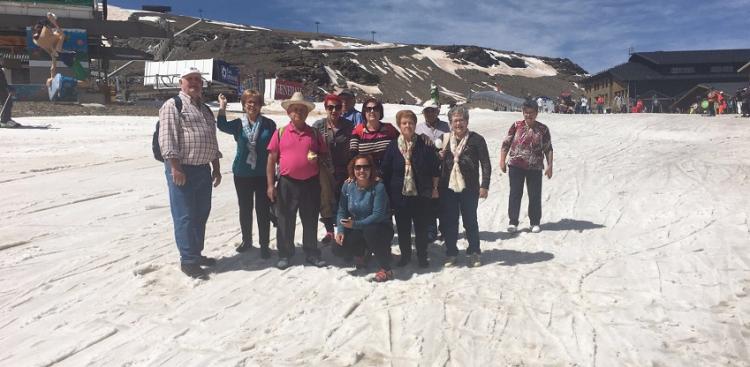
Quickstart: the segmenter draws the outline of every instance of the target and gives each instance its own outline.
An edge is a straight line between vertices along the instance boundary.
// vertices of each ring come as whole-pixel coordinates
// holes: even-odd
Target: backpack
[[[152,142],[152,150],[154,158],[158,161],[163,162],[165,161],[162,155],[161,150],[159,143],[159,135],[160,123],[158,120],[155,127],[155,132],[153,133]],[[183,113],[182,112],[182,102],[180,96],[175,96],[171,98],[175,101],[174,102],[175,106],[179,114]]]

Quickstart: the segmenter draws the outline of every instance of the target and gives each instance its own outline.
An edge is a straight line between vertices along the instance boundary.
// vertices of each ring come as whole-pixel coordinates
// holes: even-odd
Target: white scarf
[[[404,181],[402,188],[402,195],[407,196],[417,196],[417,191],[412,171],[412,165],[411,161],[412,151],[417,137],[413,135],[411,141],[406,141],[402,135],[399,135],[398,140],[398,147],[404,159],[405,164]]]
[[[261,124],[261,115],[259,114],[252,126],[250,126],[247,115],[243,114],[241,117],[242,123],[242,127],[243,131],[248,139],[247,147],[249,151],[246,161],[247,164],[250,165],[251,169],[255,169],[257,162],[257,152],[256,150],[257,140],[259,133],[259,127]]]
[[[459,166],[459,159],[465,148],[469,135],[468,129],[465,135],[458,143],[453,132],[446,134],[450,144],[445,145],[444,149],[449,146],[453,156],[453,166],[450,175],[448,188],[457,193],[462,192],[465,188],[465,181]]]

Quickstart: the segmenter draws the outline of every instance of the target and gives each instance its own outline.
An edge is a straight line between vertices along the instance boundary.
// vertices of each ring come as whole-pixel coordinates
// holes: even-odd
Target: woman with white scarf
[[[396,114],[396,123],[400,130],[401,135],[389,144],[385,151],[381,166],[382,177],[395,214],[401,257],[396,266],[405,266],[410,262],[412,253],[412,223],[414,226],[415,242],[419,267],[425,268],[429,266],[427,251],[428,240],[427,236],[428,226],[432,217],[430,198],[438,198],[439,164],[434,147],[427,144],[424,138],[417,137],[416,130],[417,117],[412,111],[402,110]]]
[[[245,113],[239,118],[227,122],[226,112],[227,100],[223,94],[219,95],[219,108],[217,120],[218,129],[233,136],[237,144],[237,150],[232,168],[239,207],[239,217],[242,234],[242,243],[236,248],[236,252],[243,252],[252,248],[252,212],[254,203],[257,218],[258,232],[258,240],[262,258],[267,259],[272,255],[269,249],[270,215],[270,202],[266,194],[267,189],[266,170],[268,155],[267,146],[277,126],[274,121],[261,115],[261,109],[264,104],[262,95],[256,91],[246,90],[241,97],[241,103]]]
[[[487,197],[490,183],[491,167],[488,150],[485,140],[482,136],[468,129],[469,117],[468,109],[462,106],[455,106],[448,113],[451,129],[443,139],[443,147],[439,153],[442,164],[442,169],[439,190],[441,209],[440,223],[443,227],[447,258],[444,266],[449,267],[456,265],[458,253],[457,242],[459,213],[462,219],[468,245],[466,253],[469,257],[469,266],[481,266],[479,233],[477,217],[478,199]],[[480,167],[482,172],[481,181],[479,173]]]

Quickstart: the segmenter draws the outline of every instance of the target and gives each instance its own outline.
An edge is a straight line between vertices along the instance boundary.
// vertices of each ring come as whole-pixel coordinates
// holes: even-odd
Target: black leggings
[[[391,223],[377,223],[366,226],[361,229],[345,229],[344,232],[343,248],[353,256],[365,256],[366,248],[373,252],[379,265],[382,269],[391,270],[391,254],[390,247],[394,234]]]

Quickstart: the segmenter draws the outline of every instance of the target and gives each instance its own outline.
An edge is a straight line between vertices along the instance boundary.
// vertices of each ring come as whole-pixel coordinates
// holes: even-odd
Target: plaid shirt
[[[179,95],[183,104],[181,118],[172,98],[166,101],[160,109],[159,114],[160,125],[159,136],[159,143],[164,159],[178,159],[181,164],[192,165],[200,165],[209,163],[222,157],[218,144],[216,133],[216,123],[212,112],[200,100],[193,103],[190,96],[181,91]]]

